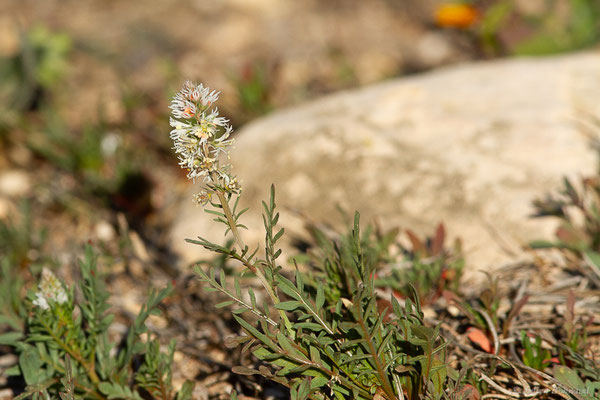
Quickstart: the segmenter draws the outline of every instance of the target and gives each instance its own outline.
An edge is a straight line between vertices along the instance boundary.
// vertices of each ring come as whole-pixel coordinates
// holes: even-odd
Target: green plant
[[[18,269],[28,268],[32,264],[38,265],[45,264],[51,260],[37,255],[40,251],[46,239],[47,233],[45,229],[34,226],[31,211],[31,203],[27,201],[21,201],[17,215],[11,216],[4,220],[0,220],[0,252],[2,258]]]
[[[65,73],[67,66],[67,58],[72,45],[71,40],[65,33],[52,33],[42,26],[37,26],[20,35],[20,46],[18,52],[11,56],[0,60],[0,111],[0,130],[7,127],[2,125],[12,126],[18,121],[22,112],[36,107],[44,93],[56,86]]]
[[[272,108],[269,97],[272,90],[272,84],[269,78],[270,74],[268,73],[266,64],[262,63],[245,64],[242,70],[237,76],[231,76],[230,79],[233,83],[236,89],[241,108],[242,113],[245,114],[245,118],[250,119],[268,113]]]
[[[555,379],[570,389],[571,392],[576,394],[585,400],[596,400],[600,394],[600,371],[596,363],[582,357],[576,353],[572,353],[571,357],[577,364],[576,370],[562,365],[553,366],[553,375]],[[581,379],[580,375],[586,378]]]
[[[98,122],[88,124],[79,131],[72,131],[53,109],[45,109],[42,114],[43,128],[38,131],[32,131],[28,136],[27,145],[34,153],[59,169],[73,175],[81,184],[81,194],[91,194],[105,203],[126,211],[133,209],[141,209],[141,214],[149,205],[148,194],[152,184],[140,167],[139,158],[131,157],[131,148],[119,133],[111,132],[111,128],[104,120],[102,113],[100,113]]]
[[[389,399],[404,398],[416,399],[425,394],[441,396],[446,378],[444,343],[438,329],[425,326],[422,313],[416,292],[401,305],[393,296],[390,301],[391,309],[379,310],[373,277],[374,267],[362,251],[360,242],[359,217],[356,213],[353,231],[352,253],[354,260],[346,282],[357,290],[333,301],[326,299],[324,286],[317,286],[316,293],[305,285],[303,275],[297,271],[293,280],[286,278],[276,260],[281,251],[275,248],[283,230],[272,236],[278,216],[275,210],[273,189],[270,204],[265,204],[266,258],[251,260],[245,250],[240,252],[211,243],[203,239],[190,241],[240,261],[248,268],[264,276],[280,318],[274,318],[268,305],[258,305],[253,289],[247,289],[251,300],[245,301],[238,278],[234,280],[233,289],[227,286],[225,274],[215,277],[214,269],[210,269],[208,273],[199,268],[195,269],[200,279],[229,298],[216,307],[234,306],[234,317],[248,334],[237,339],[259,359],[271,366],[257,369],[238,367],[233,371],[244,374],[261,374],[290,388],[292,398],[325,398],[327,391],[334,398],[370,399],[375,395]],[[253,318],[243,317],[249,313],[259,320],[257,325],[252,323]]]
[[[402,304],[392,295],[389,308],[379,309],[374,277],[377,258],[363,248],[357,212],[344,256],[334,242],[330,244],[337,260],[345,256],[348,269],[338,295],[327,295],[324,285],[309,286],[305,276],[297,270],[290,276],[277,261],[281,253],[276,244],[285,231],[277,227],[280,215],[276,210],[274,186],[268,202],[263,202],[265,235],[264,258],[255,257],[259,249],[251,251],[243,242],[238,230],[245,227],[239,221],[245,210],[238,211],[240,188],[228,165],[221,165],[217,156],[220,151],[227,153],[230,142],[227,137],[232,128],[211,107],[218,95],[202,85],[187,82],[172,102],[171,135],[182,166],[188,169],[188,177],[204,179],[204,189],[194,197],[206,207],[205,211],[215,216],[215,221],[224,224],[235,240],[235,247],[220,246],[203,238],[188,241],[239,262],[245,267],[246,273],[254,275],[264,288],[271,303],[259,302],[252,288],[243,289],[237,276],[230,285],[223,269],[217,274],[214,268],[205,271],[198,266],[194,269],[200,280],[208,285],[208,290],[219,292],[227,299],[216,307],[231,307],[235,319],[246,333],[235,340],[262,362],[257,368],[237,367],[233,371],[242,374],[260,374],[289,388],[292,399],[322,398],[353,399],[417,399],[423,396],[442,398],[447,378],[445,343],[439,333],[439,327],[426,326],[417,292],[409,286],[409,295]]]
[[[532,22],[538,27],[536,33],[530,37],[518,43],[514,48],[514,53],[518,55],[540,55],[556,53],[579,49],[596,44],[600,38],[600,4],[595,0],[568,0],[568,14],[561,18],[558,12],[553,10]]]
[[[500,324],[500,316],[498,313],[501,298],[498,285],[498,277],[494,278],[490,275],[486,274],[488,281],[487,287],[481,293],[473,302],[466,301],[456,294],[445,290],[443,294],[447,301],[457,306],[461,311],[469,320],[471,324],[483,330],[493,331],[497,331]],[[506,319],[509,325],[514,316],[514,312],[510,312]],[[518,312],[522,305],[515,305],[515,312]]]
[[[562,223],[556,232],[557,241],[553,242],[543,241],[535,241],[530,244],[534,248],[554,247],[566,249],[581,255],[587,251],[600,252],[600,179],[596,177],[583,179],[577,187],[567,177],[563,181],[563,187],[558,195],[547,195],[545,199],[538,199],[533,202],[537,212],[536,217],[558,217]],[[584,218],[577,218],[578,214]]]
[[[378,285],[391,288],[406,297],[409,283],[414,286],[423,302],[428,303],[432,302],[440,296],[444,290],[457,291],[464,264],[460,241],[456,241],[452,249],[446,249],[445,244],[446,233],[443,224],[439,224],[434,235],[423,240],[418,237],[410,230],[406,231],[413,248],[399,247],[403,258],[393,264],[396,268],[391,268],[387,274],[383,273],[378,274]]]
[[[46,237],[46,230],[34,226],[31,215],[31,207],[29,202],[23,201],[20,205],[18,215],[9,217],[5,220],[0,220],[0,294],[0,324],[6,323],[14,329],[21,329],[26,312],[22,300],[26,277],[31,273],[39,273],[43,265],[53,265],[53,260],[49,257],[45,256],[42,250]]]
[[[59,168],[67,171],[85,176],[99,173],[104,163],[104,158],[102,150],[102,140],[107,129],[102,122],[85,127],[76,135],[71,133],[61,118],[52,110],[47,110],[44,114],[44,129],[40,133],[32,135],[27,142],[30,149]]]
[[[556,248],[565,250],[586,262],[577,264],[577,268],[593,282],[596,286],[600,288],[600,176],[593,176],[582,180],[577,186],[568,179],[564,179],[563,188],[558,195],[547,195],[545,199],[540,199],[533,201],[537,211],[537,217],[554,217],[559,219],[561,223],[556,232],[556,241],[541,240],[532,241],[530,245],[533,249]]]
[[[170,381],[174,344],[171,343],[168,354],[161,354],[154,340],[142,341],[140,336],[148,331],[145,322],[148,317],[159,312],[158,305],[171,291],[170,286],[159,291],[153,290],[120,345],[109,340],[108,331],[115,315],[108,313],[108,293],[105,288],[96,265],[96,258],[90,246],[87,246],[84,260],[80,262],[81,278],[77,287],[82,301],[76,302],[75,288],[68,288],[47,269],[43,269],[38,292],[29,291],[26,303],[28,314],[22,329],[0,335],[0,343],[13,346],[19,357],[19,363],[7,372],[24,378],[26,389],[17,399],[30,397],[40,399],[58,395],[62,387],[67,390],[59,396],[76,397],[91,399],[142,399],[142,392],[155,399],[176,399],[190,398],[190,382],[176,396]],[[134,367],[140,361],[141,367]]]
[[[443,290],[457,290],[464,263],[458,241],[452,252],[444,247],[445,235],[444,226],[440,224],[432,238],[420,239],[410,230],[405,231],[413,247],[403,246],[398,240],[399,229],[393,229],[385,233],[368,226],[361,235],[361,246],[365,259],[374,266],[373,277],[376,287],[392,289],[398,297],[410,296],[413,286],[422,302],[426,304],[431,303],[440,296]],[[357,278],[348,276],[351,272],[354,261],[352,227],[349,233],[332,238],[312,223],[308,228],[316,247],[309,250],[308,262],[311,268],[306,275],[308,284],[315,290],[319,284],[323,284],[326,298],[333,303],[341,297],[350,297],[357,289],[351,285],[356,284]]]
[[[586,352],[588,346],[587,327],[594,320],[590,317],[587,322],[577,320],[575,312],[575,295],[573,291],[570,291],[567,297],[564,325],[563,324],[564,336],[563,343],[574,352],[582,354]],[[561,351],[560,356],[564,365],[564,358]]]
[[[591,46],[600,41],[600,5],[597,0],[551,0],[537,5],[533,11],[526,11],[514,0],[502,0],[490,1],[474,0],[465,3],[475,3],[481,11],[481,17],[472,32],[474,41],[481,47],[484,52],[493,55],[545,55],[575,50]]]
[[[536,336],[533,343],[525,331],[521,331],[521,343],[524,349],[522,357],[523,363],[528,366],[541,371],[545,370],[551,363],[550,359],[552,355],[548,349],[543,348],[541,336]]]

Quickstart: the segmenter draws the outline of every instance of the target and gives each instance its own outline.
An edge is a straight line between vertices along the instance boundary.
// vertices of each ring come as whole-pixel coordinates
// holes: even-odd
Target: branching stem
[[[373,343],[373,339],[370,332],[368,327],[363,317],[361,307],[358,303],[357,308],[358,322],[365,335],[365,341],[369,348],[369,353],[370,353],[378,373],[384,391],[389,400],[398,400],[391,385],[388,379],[383,366],[377,354],[377,351]]]
[[[101,382],[99,378],[95,371],[86,360],[82,355],[75,351],[66,343],[52,331],[51,327],[46,324],[42,319],[40,321],[48,333],[61,348],[83,366],[88,376],[92,382],[96,385]]]
[[[224,214],[241,254],[245,251],[246,247],[241,237],[231,210],[224,194],[220,191],[216,190],[217,195],[221,204]],[[280,300],[274,291],[271,284],[270,284],[261,270],[247,260],[245,264],[257,277],[267,292],[272,301],[275,306],[280,303]],[[291,338],[295,339],[295,333],[289,320],[284,310],[278,310],[280,316]]]

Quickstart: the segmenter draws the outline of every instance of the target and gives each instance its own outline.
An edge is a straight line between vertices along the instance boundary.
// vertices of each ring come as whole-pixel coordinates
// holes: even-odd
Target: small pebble
[[[106,221],[101,221],[95,225],[95,235],[100,241],[107,242],[113,241],[116,235],[115,230],[111,224]]]
[[[20,197],[24,196],[29,193],[31,186],[30,178],[28,174],[20,170],[11,170],[5,172],[0,175],[0,194],[11,197]]]
[[[141,261],[136,259],[132,259],[128,264],[128,270],[132,277],[136,278],[141,279],[145,277],[144,269],[144,265]]]
[[[417,57],[422,63],[428,67],[433,67],[441,65],[450,61],[456,56],[456,50],[448,38],[444,34],[433,32],[424,34],[418,41],[416,49]]]
[[[460,313],[460,312],[459,308],[453,305],[448,305],[447,308],[448,313],[452,316],[455,317],[457,317]]]
[[[13,399],[14,397],[13,392],[11,389],[7,388],[3,389],[0,389],[0,400],[6,400]]]
[[[13,354],[8,354],[0,356],[0,367],[10,367],[16,364],[17,364],[18,360],[17,356]]]

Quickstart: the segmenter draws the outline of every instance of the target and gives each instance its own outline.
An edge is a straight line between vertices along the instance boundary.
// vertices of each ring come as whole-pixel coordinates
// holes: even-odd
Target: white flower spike
[[[36,294],[36,298],[33,302],[33,304],[45,310],[49,309],[52,303],[63,304],[68,301],[68,296],[61,282],[48,268],[44,267],[42,271],[41,278],[38,286],[39,290]]]
[[[174,143],[174,149],[179,159],[179,165],[188,171],[188,179],[202,178],[207,187],[195,196],[194,200],[201,205],[205,205],[210,201],[212,193],[219,191],[223,193],[240,194],[241,188],[236,178],[230,174],[230,166],[226,164],[220,165],[218,155],[222,153],[228,156],[230,148],[233,142],[229,137],[233,130],[229,124],[229,120],[220,116],[217,108],[211,109],[212,105],[218,100],[219,92],[212,91],[207,87],[186,81],[180,92],[175,95],[169,107],[172,111],[170,121],[171,130],[170,137]]]

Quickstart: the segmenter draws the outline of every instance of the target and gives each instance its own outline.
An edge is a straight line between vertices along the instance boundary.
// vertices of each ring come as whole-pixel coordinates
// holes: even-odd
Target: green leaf
[[[279,274],[276,277],[277,283],[279,288],[287,295],[299,301],[301,301],[301,296],[298,294],[296,286],[288,279]]]
[[[306,360],[306,356],[293,346],[293,342],[289,339],[281,332],[277,332],[276,336],[277,338],[277,342],[286,353],[288,355],[293,357],[297,359],[301,359]]]
[[[190,400],[192,399],[193,391],[196,383],[188,380],[187,381],[186,380],[177,394],[176,399],[177,400]]]
[[[13,346],[17,344],[23,337],[23,334],[20,332],[9,332],[4,334],[0,335],[0,345],[8,345]]]
[[[107,399],[122,399],[143,400],[141,396],[135,391],[126,386],[122,386],[116,383],[106,382],[101,382],[98,386],[99,390],[109,398]]]
[[[25,380],[28,385],[35,385],[41,383],[44,379],[43,368],[42,370],[43,363],[39,356],[37,350],[33,347],[29,346],[19,355],[19,365],[21,369],[23,376]]]
[[[21,375],[21,371],[19,367],[19,365],[13,365],[13,366],[5,370],[4,371],[5,376],[17,376]]]
[[[584,253],[586,260],[587,260],[590,267],[595,270],[596,275],[600,275],[600,253],[596,252],[592,250],[588,250],[584,252]]]
[[[529,246],[533,249],[545,249],[559,247],[558,243],[546,240],[534,240],[529,243]]]
[[[278,241],[284,233],[284,228],[281,228],[273,238],[272,241],[274,243]]]
[[[282,310],[289,311],[293,311],[301,307],[301,305],[298,301],[290,300],[292,301],[287,301],[281,302],[275,305],[275,308]]]
[[[235,302],[231,300],[227,301],[224,301],[219,303],[215,305],[215,308],[222,308],[227,307],[231,305],[235,304]]]
[[[273,350],[277,352],[278,347],[271,339],[264,334],[259,331],[249,323],[239,316],[234,314],[233,316],[236,320],[242,327],[244,329],[251,335]]]
[[[553,369],[553,377],[561,383],[568,387],[579,390],[584,390],[585,386],[583,382],[576,372],[569,368],[565,366],[561,365],[556,365]]]
[[[446,365],[436,356],[433,362],[433,366],[430,378],[434,385],[436,393],[440,395],[443,393],[445,385],[444,384],[447,376],[447,372]]]
[[[317,332],[324,330],[323,326],[317,323],[309,322],[299,322],[301,323],[296,323],[295,322],[294,327],[298,329],[308,329]]]
[[[235,366],[233,367],[232,368],[232,372],[239,375],[259,375],[261,374],[258,370],[250,368],[243,366]]]
[[[313,390],[323,387],[327,385],[329,381],[330,380],[325,377],[321,376],[320,377],[316,377],[311,379],[310,384],[310,389]]]
[[[298,364],[291,361],[279,354],[272,353],[267,348],[261,347],[253,351],[254,356],[261,360],[268,361],[274,365],[282,367],[282,370],[278,371],[278,375],[285,375],[298,366]]]
[[[322,284],[319,284],[317,288],[317,293],[315,301],[315,305],[317,310],[323,309],[322,308],[325,302],[325,296],[324,289]]]

